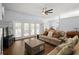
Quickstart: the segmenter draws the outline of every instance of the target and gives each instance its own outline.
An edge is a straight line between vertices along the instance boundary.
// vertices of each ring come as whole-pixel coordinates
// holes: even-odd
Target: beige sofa
[[[67,41],[66,42],[59,45],[54,49],[50,52],[49,51],[48,55],[66,55],[75,54],[79,54],[79,40],[78,36],[75,36],[75,37],[67,39]]]
[[[49,31],[47,35],[42,35],[44,34],[40,35],[39,34],[39,39],[49,43],[56,46],[62,43],[62,41],[64,41],[66,37],[66,36],[65,32],[61,31],[57,32],[56,30],[54,31],[50,30],[52,31]],[[58,33],[59,33],[59,34],[58,35]],[[59,35],[60,35],[60,36],[59,37]]]

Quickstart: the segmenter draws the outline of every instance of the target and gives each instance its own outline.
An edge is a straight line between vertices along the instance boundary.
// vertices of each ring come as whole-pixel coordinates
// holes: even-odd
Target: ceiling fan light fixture
[[[42,15],[48,15],[50,13],[54,13],[52,11],[54,10],[52,9],[47,10],[46,6],[45,8],[42,9]]]
[[[46,15],[43,11],[42,14],[42,15]]]

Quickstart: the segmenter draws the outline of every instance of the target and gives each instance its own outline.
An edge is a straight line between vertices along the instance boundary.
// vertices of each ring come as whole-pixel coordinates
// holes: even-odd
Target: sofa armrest
[[[74,55],[79,55],[79,41],[73,49]]]
[[[52,51],[47,54],[48,55],[57,55],[57,53],[62,49],[58,47],[56,47],[56,48],[52,50]]]

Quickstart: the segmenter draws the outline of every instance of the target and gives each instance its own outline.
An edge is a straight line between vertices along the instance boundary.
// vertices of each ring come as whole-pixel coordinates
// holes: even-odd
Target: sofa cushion
[[[72,48],[68,45],[64,47],[60,50],[60,53],[59,51],[57,55],[68,55],[72,53]]]
[[[70,43],[73,42],[72,38],[68,38],[66,42],[66,43]]]
[[[62,43],[60,42],[62,41],[57,38],[51,38],[50,37],[51,41],[58,42]]]

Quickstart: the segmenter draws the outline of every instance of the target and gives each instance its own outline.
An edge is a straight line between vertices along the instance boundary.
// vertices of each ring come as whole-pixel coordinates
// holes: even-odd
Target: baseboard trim
[[[20,38],[22,37],[18,38],[15,38],[15,41],[27,39],[32,38],[37,36],[33,35],[31,36],[24,37]]]

